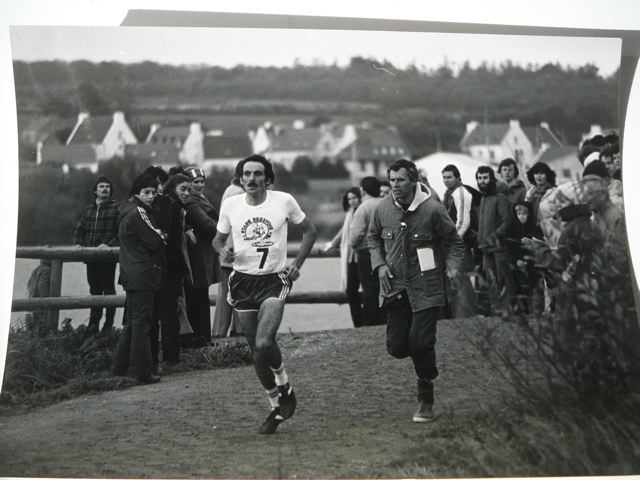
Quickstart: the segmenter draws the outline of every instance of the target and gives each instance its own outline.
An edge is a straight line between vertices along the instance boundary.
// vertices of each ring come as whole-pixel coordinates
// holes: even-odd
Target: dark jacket
[[[94,202],[83,209],[79,220],[75,229],[74,244],[86,247],[95,247],[101,244],[112,246],[118,245],[118,221],[120,212],[115,200],[111,199],[99,205]]]
[[[215,236],[219,216],[216,210],[203,195],[192,194],[188,199],[184,206],[186,213],[186,220],[187,228],[192,228],[196,237],[196,245],[188,245],[188,250],[194,287],[202,288],[218,282],[219,257],[212,247],[212,241]]]
[[[429,190],[425,193],[418,189],[415,198],[408,210],[403,210],[391,195],[379,201],[372,215],[368,236],[372,271],[385,264],[389,267],[394,277],[390,279],[392,291],[406,290],[413,311],[419,311],[430,307],[446,305],[448,284],[446,277],[446,269],[462,270],[465,257],[465,249],[453,223],[442,205],[434,199]],[[436,269],[421,271],[416,249],[425,247],[432,248]]]
[[[497,193],[495,187],[483,193],[478,212],[478,246],[483,252],[490,253],[503,249],[501,243],[506,237],[512,221],[509,202],[506,196],[500,193]]]
[[[537,238],[543,240],[543,233],[540,227],[536,224],[535,217],[532,206],[529,202],[522,202],[519,204],[527,207],[529,214],[527,222],[523,225],[517,218],[514,204],[512,207],[512,222],[506,238],[507,249],[511,261],[515,263],[518,260],[523,260],[528,253],[520,241],[524,238]]]
[[[512,206],[521,201],[524,201],[527,190],[527,188],[522,180],[516,179],[513,185],[508,185],[503,182],[498,182],[498,193],[501,193],[505,195]]]
[[[164,197],[169,199],[168,212],[167,235],[166,262],[162,274],[162,278],[161,289],[174,290],[180,290],[185,281],[189,284],[193,283],[190,263],[187,248],[185,236],[185,218],[186,214],[180,202],[169,197]]]
[[[165,260],[166,234],[155,226],[151,209],[134,197],[123,207],[120,219],[119,233],[120,249],[119,259],[120,265],[120,277],[119,282],[125,290],[156,290],[160,288],[162,270]]]

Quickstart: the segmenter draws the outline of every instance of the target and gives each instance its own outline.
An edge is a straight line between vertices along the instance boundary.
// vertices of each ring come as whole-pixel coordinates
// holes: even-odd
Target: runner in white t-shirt
[[[252,351],[257,375],[268,395],[272,411],[260,428],[260,433],[273,434],[280,423],[293,415],[297,402],[282,362],[282,356],[275,337],[281,322],[285,302],[293,281],[299,277],[299,271],[315,241],[317,233],[293,197],[288,193],[266,190],[274,183],[275,177],[271,163],[261,155],[253,155],[241,161],[236,171],[242,173],[240,181],[246,193],[230,197],[223,202],[213,246],[220,253],[221,259],[233,264],[233,271],[230,275],[228,301],[238,313],[241,326]],[[296,259],[287,266],[287,234],[289,221],[301,226],[303,233],[302,241]],[[226,247],[226,240],[231,233],[234,247]]]

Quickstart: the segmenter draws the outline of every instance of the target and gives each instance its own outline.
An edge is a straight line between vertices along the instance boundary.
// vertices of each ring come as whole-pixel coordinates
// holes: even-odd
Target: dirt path
[[[289,477],[348,477],[403,476],[402,466],[408,452],[419,447],[427,436],[448,424],[459,424],[495,402],[499,395],[494,386],[499,381],[465,337],[470,320],[442,321],[439,325],[437,349],[441,374],[436,384],[437,421],[429,425],[417,425],[410,422],[415,406],[415,378],[410,360],[393,360],[384,349],[384,327],[285,335],[281,339],[287,369],[297,392],[299,407],[294,417],[280,426],[275,436],[256,435],[257,427],[268,413],[268,404],[251,366],[164,376],[162,383],[82,397],[21,415],[0,418],[0,476],[93,477]]]

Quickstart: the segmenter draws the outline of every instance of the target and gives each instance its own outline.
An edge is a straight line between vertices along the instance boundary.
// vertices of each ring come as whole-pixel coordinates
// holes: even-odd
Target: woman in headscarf
[[[341,271],[341,289],[347,293],[351,316],[354,327],[359,327],[363,325],[362,306],[359,294],[360,281],[358,273],[356,252],[351,247],[349,241],[349,233],[354,213],[361,203],[361,192],[359,187],[350,187],[343,196],[342,205],[346,213],[342,228],[326,246],[324,251],[328,251],[339,246],[340,247]]]
[[[205,175],[202,169],[194,167],[190,167],[184,170],[190,181],[190,194],[184,203],[187,228],[192,230],[196,240],[194,245],[189,245],[188,249],[193,281],[192,285],[185,284],[185,296],[188,318],[194,333],[194,346],[202,346],[211,344],[211,321],[209,295],[209,286],[217,282],[219,263],[218,256],[212,246],[212,241],[216,233],[218,218],[218,212],[204,195]]]

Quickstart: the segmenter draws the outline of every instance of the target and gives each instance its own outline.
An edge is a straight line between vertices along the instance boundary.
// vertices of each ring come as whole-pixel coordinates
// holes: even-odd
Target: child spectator
[[[536,292],[541,277],[536,270],[533,261],[524,259],[528,252],[522,244],[522,238],[534,238],[543,239],[543,234],[541,229],[536,223],[531,203],[522,200],[516,202],[512,208],[514,221],[510,227],[507,238],[507,249],[514,276],[518,301],[515,305],[516,311],[531,313],[531,294]]]

